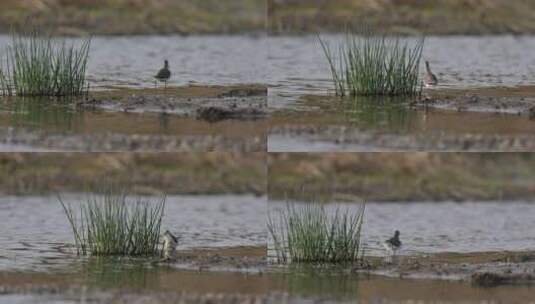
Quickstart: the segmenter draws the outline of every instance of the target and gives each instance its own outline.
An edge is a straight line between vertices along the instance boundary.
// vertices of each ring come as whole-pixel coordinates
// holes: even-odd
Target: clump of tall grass
[[[11,45],[7,49],[5,67],[0,73],[0,87],[3,95],[36,96],[73,96],[87,94],[88,89],[86,74],[91,38],[84,39],[79,45],[67,44],[66,40],[42,34],[36,30],[28,34],[12,33]]]
[[[361,237],[365,206],[361,205],[356,212],[348,209],[342,212],[338,208],[333,214],[329,214],[321,204],[311,203],[301,206],[288,203],[286,209],[278,211],[278,216],[269,215],[267,226],[278,263],[345,263],[357,261],[362,256]]]
[[[333,81],[337,95],[341,96],[350,95],[385,95],[389,96],[410,95],[417,95],[421,90],[421,84],[419,78],[419,70],[425,39],[422,38],[413,43],[384,35],[376,35],[369,30],[365,30],[360,35],[349,31],[343,40],[337,45],[338,56],[334,54],[328,43],[317,36],[330,67]]]
[[[143,256],[157,255],[159,251],[158,247],[162,220],[165,207],[165,196],[156,202],[138,198],[130,198],[125,190],[116,192],[110,190],[100,195],[89,195],[85,201],[81,202],[76,211],[71,204],[65,204],[60,196],[58,198],[65,212],[72,229],[78,254],[85,255],[100,255]]]

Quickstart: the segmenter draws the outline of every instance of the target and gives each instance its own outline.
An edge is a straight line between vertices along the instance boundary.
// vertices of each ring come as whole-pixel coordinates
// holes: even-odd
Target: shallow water
[[[168,85],[209,84],[264,83],[265,79],[265,61],[266,55],[265,41],[262,37],[244,36],[221,36],[138,36],[116,37],[93,37],[88,66],[88,77],[91,87],[114,86],[139,87],[154,87],[153,77],[163,65],[164,58],[169,60],[172,76]],[[0,49],[6,48],[10,43],[11,38],[3,34],[0,38]]]
[[[37,148],[29,145],[11,144],[1,144],[0,142],[0,151],[2,151],[2,153],[15,152],[30,152],[28,151],[35,152],[60,152],[55,150],[42,148]]]
[[[252,83],[261,84],[265,82],[265,65],[267,53],[263,36],[211,36],[139,36],[117,37],[94,37],[89,56],[87,76],[91,90],[113,87],[150,88],[155,86],[153,77],[162,66],[164,58],[169,60],[172,73],[168,86],[184,86],[192,84],[205,85],[222,85]],[[67,105],[50,105],[50,100],[11,101],[7,98],[0,98],[0,127],[19,129],[24,128],[25,137],[38,138],[34,143],[26,144],[30,139],[16,139],[12,142],[5,138],[0,150],[18,151],[36,151],[43,148],[76,150],[65,136],[69,134],[80,136],[87,134],[100,137],[102,133],[118,135],[127,142],[134,135],[153,135],[196,136],[201,146],[205,137],[220,136],[232,143],[236,142],[236,151],[242,143],[234,139],[244,139],[245,145],[254,142],[265,133],[263,124],[250,121],[229,121],[214,123],[171,115],[158,113],[129,113],[107,112],[81,111]],[[8,35],[0,35],[0,55],[10,45],[11,39]],[[45,143],[50,136],[54,136],[52,147],[38,146],[34,150],[30,145]],[[132,150],[128,147],[113,147],[113,150]],[[68,42],[80,43],[79,39],[67,38]],[[81,141],[77,138],[71,141]]]
[[[305,151],[308,153],[315,153],[330,152],[334,151],[338,152],[375,152],[376,148],[370,145],[340,144],[327,141],[308,141],[305,139],[297,137],[292,137],[281,135],[269,135],[267,147],[269,152],[281,153],[286,152],[295,152],[297,153]],[[382,149],[382,151],[387,151],[387,149]]]
[[[535,84],[535,53],[525,51],[535,48],[535,37],[527,36],[516,37],[512,36],[484,36],[480,37],[466,36],[450,36],[446,37],[427,37],[422,60],[430,61],[432,69],[439,79],[440,84],[438,88],[447,87],[515,86],[521,84]],[[270,107],[282,107],[296,100],[299,95],[308,94],[322,94],[333,93],[334,87],[331,81],[330,69],[316,36],[269,37],[267,41],[269,48],[268,61],[269,65],[268,76],[268,82],[270,86]],[[321,35],[333,48],[344,35]]]
[[[477,202],[457,203],[451,202],[435,203],[431,202],[411,203],[380,203],[368,202],[366,206],[365,218],[363,228],[363,239],[366,255],[381,256],[385,254],[382,242],[393,235],[394,230],[400,230],[403,247],[400,253],[406,255],[433,253],[456,252],[461,253],[474,252],[535,250],[535,242],[533,214],[535,214],[535,204],[528,202]],[[338,207],[341,211],[348,210],[357,210],[358,205],[345,203],[326,204],[327,211],[334,212]],[[285,208],[285,204],[275,201],[269,201],[270,210]]]
[[[203,136],[220,136],[235,141],[243,139],[253,141],[257,138],[265,136],[265,127],[263,121],[253,120],[225,120],[217,122],[211,122],[164,113],[143,112],[145,113],[115,111],[91,110],[77,109],[72,105],[45,98],[10,99],[0,100],[0,133],[4,133],[0,141],[0,151],[11,151],[34,152],[49,150],[76,150],[80,143],[75,141],[71,143],[66,136],[109,136],[115,134],[127,137],[141,135],[154,136],[168,136],[176,138],[197,136],[201,142]],[[51,147],[47,147],[46,138],[55,137]],[[131,150],[127,143],[120,150]],[[29,141],[32,145],[19,143]],[[89,150],[102,149],[97,146]],[[39,139],[32,142],[34,136]],[[151,151],[155,148],[145,147]],[[19,131],[27,135],[19,135]]]
[[[147,112],[143,113],[133,112],[118,112],[98,111],[75,109],[72,105],[37,99],[28,100],[18,99],[14,101],[0,101],[0,127],[24,128],[31,130],[37,130],[60,134],[77,133],[75,134],[94,133],[149,134],[162,135],[193,135],[202,134],[207,135],[212,134],[241,137],[261,134],[263,129],[258,122],[251,120],[225,120],[218,122],[211,122],[167,114]]]
[[[418,280],[380,277],[376,276],[360,276],[347,274],[323,273],[317,270],[297,271],[290,274],[278,276],[279,283],[273,290],[284,290],[290,293],[294,298],[293,303],[392,303],[509,303],[526,303],[531,300],[535,287],[531,286],[502,286],[490,289],[477,288],[463,282],[455,282],[440,280]]]
[[[209,248],[243,246],[265,246],[266,239],[265,214],[265,199],[261,197],[228,195],[229,196],[167,196],[163,230],[167,229],[180,237],[178,249],[185,249],[205,247]],[[76,260],[69,245],[74,243],[71,229],[60,204],[55,196],[43,197],[3,197],[0,209],[0,270],[43,270],[54,269]],[[79,202],[85,197],[72,195],[65,198],[66,202]]]
[[[508,106],[509,99],[497,94],[496,103],[478,107],[479,112],[457,111],[454,106],[445,110],[432,109],[415,111],[406,105],[412,101],[401,97],[387,98],[372,98],[358,97],[356,101],[348,102],[349,106],[335,98],[330,69],[317,37],[311,36],[268,37],[269,51],[268,59],[269,107],[281,110],[273,115],[268,143],[268,152],[294,152],[311,151],[322,152],[345,151],[359,152],[368,151],[412,151],[416,150],[439,151],[532,151],[535,145],[535,138],[532,131],[535,123],[525,116],[512,115],[527,109]],[[535,47],[535,36],[514,37],[510,36],[450,36],[446,37],[427,37],[422,60],[428,60],[440,80],[436,89],[460,89],[499,86],[529,85],[535,83],[535,55],[524,51]],[[344,35],[323,35],[324,39],[334,48]],[[415,38],[403,38],[414,41]],[[495,111],[501,114],[488,113]],[[421,68],[424,74],[424,64]]]
[[[318,97],[301,98],[292,107],[303,109],[300,115],[292,114],[275,114],[271,117],[270,124],[272,128],[268,140],[268,151],[277,152],[290,152],[315,151],[319,152],[346,151],[360,152],[375,151],[438,150],[462,150],[464,146],[453,146],[447,142],[466,140],[466,148],[473,146],[484,151],[493,151],[501,149],[513,149],[505,144],[515,143],[515,138],[522,137],[523,142],[519,141],[514,148],[523,151],[530,150],[535,140],[532,131],[535,127],[535,121],[518,115],[477,112],[462,112],[432,108],[410,108],[407,101],[394,102],[380,98],[361,97],[341,100],[334,97]],[[276,127],[290,128],[295,127],[311,126],[318,129],[314,132],[301,134],[293,134],[286,131],[277,131]],[[359,136],[355,139],[345,137],[343,133],[347,129]],[[322,127],[337,127],[339,131],[324,131]],[[503,147],[495,140],[497,136],[503,137]],[[378,140],[389,136],[393,140]],[[409,139],[403,141],[402,135]],[[358,142],[361,137],[362,143]]]
[[[529,303],[535,290],[534,286],[501,286],[493,288],[478,288],[464,282],[455,282],[440,280],[423,280],[388,278],[376,276],[360,276],[353,274],[331,272],[323,273],[317,270],[295,270],[290,273],[267,272],[261,275],[247,275],[239,273],[204,273],[158,269],[140,272],[131,271],[117,272],[86,273],[78,277],[55,275],[47,278],[37,275],[24,279],[39,286],[47,279],[63,287],[61,293],[22,294],[0,295],[0,303],[85,303],[84,300],[90,303],[183,303],[176,299],[185,298],[189,295],[196,295],[199,299],[210,295],[219,301],[212,300],[196,301],[184,303],[292,303],[299,304],[322,303],[459,303],[467,304],[474,303]],[[69,290],[70,284],[83,284],[84,287]],[[243,301],[227,301],[240,296]],[[19,279],[26,274],[20,275],[14,274],[13,278]]]

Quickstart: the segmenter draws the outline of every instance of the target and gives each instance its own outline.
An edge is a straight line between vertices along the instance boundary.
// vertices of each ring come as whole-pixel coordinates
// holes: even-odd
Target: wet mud
[[[504,87],[495,87],[472,89],[443,89],[429,90],[424,93],[422,99],[414,102],[413,105],[451,110],[462,112],[480,112],[502,114],[513,114],[521,116],[525,116],[531,119],[535,119],[535,86],[528,86]]]
[[[401,151],[414,150],[437,151],[532,151],[535,147],[535,138],[531,131],[535,125],[535,88],[529,86],[512,88],[497,88],[454,90],[426,90],[421,97],[411,98],[371,98],[367,97],[339,98],[332,96],[305,95],[297,102],[273,113],[270,119],[268,150],[275,152],[303,151],[306,147],[313,151],[323,152],[334,151]]]
[[[534,255],[526,253],[482,253],[466,255],[456,254],[441,254],[425,257],[399,257],[396,265],[385,263],[379,258],[367,257],[367,263],[355,268],[348,267],[272,266],[265,267],[265,272],[232,271],[180,269],[163,265],[135,267],[109,268],[108,264],[95,261],[87,264],[75,273],[0,273],[0,303],[11,303],[15,300],[26,301],[38,299],[45,303],[60,303],[74,301],[95,301],[101,303],[353,303],[357,300],[361,303],[415,303],[434,303],[439,300],[451,303],[480,303],[484,301],[523,303],[529,300],[534,291],[531,284],[511,284],[502,279],[502,284],[480,285],[471,275],[492,269],[494,277],[508,271],[497,270],[497,265],[508,264],[510,268],[516,265],[526,270]],[[206,250],[193,250],[199,257],[186,258],[190,254],[180,253],[182,259],[190,263],[204,261],[214,267],[221,264],[220,260],[228,261],[232,258],[243,261],[258,259],[263,266],[262,249],[258,248],[230,248],[222,250],[216,255]],[[224,262],[225,266],[233,266],[234,262]],[[218,261],[213,260],[218,255]],[[481,275],[487,278],[491,275]]]
[[[265,121],[267,97],[265,87],[254,86],[204,86],[174,87],[150,89],[126,89],[116,88],[93,92],[89,96],[78,101],[44,100],[4,98],[1,106],[0,143],[8,151],[56,150],[79,151],[232,151],[254,152],[266,150],[266,133]]]
[[[87,101],[82,101],[77,105],[87,108],[98,108],[111,111],[136,112],[151,112],[173,114],[185,117],[191,117],[210,121],[214,120],[235,119],[249,119],[262,118],[266,115],[267,107],[267,88],[263,86],[252,85],[232,86],[199,86],[177,87],[163,87],[150,89],[128,89],[114,88],[108,91],[93,93]]]
[[[177,252],[174,259],[166,261],[161,261],[160,264],[183,269],[202,271],[235,271],[260,273],[264,272],[267,264],[267,259],[266,255],[267,247],[236,247],[234,248],[208,249],[202,250],[185,250]]]
[[[262,274],[266,266],[266,247],[228,247],[217,249],[195,249],[184,251],[178,251],[176,259],[172,261],[161,261],[157,257],[145,259],[93,258],[73,260],[73,264],[63,270],[52,272],[0,272],[0,303],[4,303],[8,296],[18,299],[40,298],[45,302],[76,300],[85,299],[102,303],[191,303],[256,303],[261,300],[274,299],[277,295],[269,295],[266,285],[267,279]]]
[[[183,135],[177,136],[153,134],[135,134],[131,135],[109,132],[94,134],[72,134],[68,135],[52,134],[26,129],[9,129],[0,130],[0,143],[6,145],[6,149],[15,152],[24,152],[33,151],[35,146],[40,151],[67,151],[100,152],[105,151],[160,152],[218,151],[255,152],[266,150],[265,140],[263,136],[256,136],[248,138],[236,139],[220,135]]]
[[[460,280],[469,282],[475,286],[490,287],[502,285],[522,285],[535,283],[535,252],[511,252],[503,251],[501,252],[461,253],[446,253],[412,256],[396,256],[392,260],[376,257],[367,258],[362,264],[353,269],[357,272],[366,272],[400,278]]]

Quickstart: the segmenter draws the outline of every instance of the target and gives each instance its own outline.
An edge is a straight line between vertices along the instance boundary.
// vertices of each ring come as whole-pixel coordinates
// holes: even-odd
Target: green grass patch
[[[126,191],[106,190],[103,194],[90,195],[74,209],[73,204],[66,204],[61,197],[58,197],[72,229],[78,254],[85,255],[108,256],[112,255],[127,256],[148,256],[160,254],[158,248],[161,225],[165,207],[165,196],[155,202],[137,197],[130,197]]]
[[[338,209],[332,214],[328,213],[322,204],[310,203],[299,206],[288,203],[285,209],[278,211],[276,215],[269,214],[267,226],[278,263],[314,263],[318,264],[329,263],[349,263],[357,261],[362,256],[361,237],[365,207],[363,203],[356,212],[349,209],[343,210]]]
[[[88,85],[86,79],[86,72],[91,42],[91,38],[83,39],[80,44],[72,43],[68,44],[64,38],[56,38],[34,31],[27,34],[13,33],[6,55],[4,68],[0,72],[0,86],[3,95],[34,96],[74,96],[88,94]]]
[[[410,96],[419,94],[421,90],[421,82],[419,76],[419,70],[425,39],[421,38],[412,43],[408,40],[403,41],[399,38],[375,34],[370,31],[366,30],[359,34],[348,32],[343,40],[339,42],[337,48],[333,51],[326,41],[317,36],[331,70],[332,79],[335,87],[336,94],[340,96],[351,95],[379,95],[394,96],[405,95]]]

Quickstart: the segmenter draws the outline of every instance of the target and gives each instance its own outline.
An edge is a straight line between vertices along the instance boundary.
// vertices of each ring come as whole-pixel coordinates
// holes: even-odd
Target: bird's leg
[[[397,260],[397,253],[396,255],[397,251],[398,250],[393,250],[393,263],[397,263],[398,258]]]
[[[389,264],[392,262],[392,255],[390,251],[385,257],[385,262]]]

